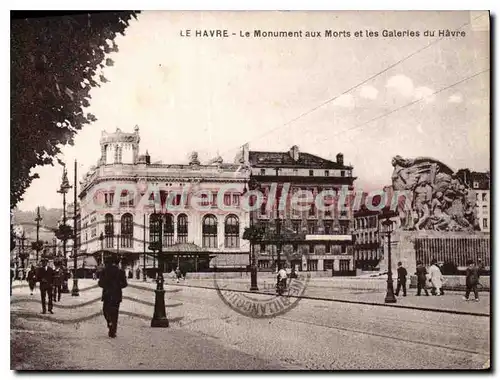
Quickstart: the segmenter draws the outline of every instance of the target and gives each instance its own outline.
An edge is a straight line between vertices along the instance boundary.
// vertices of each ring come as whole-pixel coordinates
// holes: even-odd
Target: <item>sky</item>
[[[287,151],[292,145],[298,145],[301,151],[334,160],[337,153],[342,152],[346,163],[353,164],[357,187],[369,192],[389,184],[392,171],[391,158],[396,155],[410,158],[420,156],[432,157],[445,163],[455,170],[465,167],[478,171],[489,171],[490,153],[489,117],[490,73],[490,65],[488,15],[476,12],[347,12],[255,12],[215,12],[147,11],[132,21],[125,35],[115,38],[120,52],[109,54],[116,64],[103,72],[109,82],[91,91],[91,105],[86,111],[93,113],[99,120],[83,128],[76,137],[74,146],[64,147],[61,158],[67,162],[70,181],[73,177],[73,161],[78,160],[79,180],[100,157],[99,141],[102,130],[132,132],[135,125],[140,127],[140,155],[148,151],[153,162],[187,163],[189,152],[197,151],[202,162],[219,155],[232,162],[239,147],[248,142],[251,150]],[[61,181],[62,167],[36,167],[41,179],[34,180],[18,207],[22,210],[33,210],[37,206],[62,207],[61,195],[56,192]],[[240,32],[259,30],[267,31],[322,31],[320,38],[238,38]],[[230,38],[211,38],[181,37],[181,30],[228,29]],[[382,31],[420,31],[420,37],[381,37]],[[437,30],[455,30],[461,27],[466,37],[439,38]],[[351,38],[325,37],[324,30],[351,32]],[[366,37],[366,30],[379,32],[379,37]],[[435,31],[435,37],[423,36],[426,30]],[[354,37],[355,31],[363,31],[363,37]]]

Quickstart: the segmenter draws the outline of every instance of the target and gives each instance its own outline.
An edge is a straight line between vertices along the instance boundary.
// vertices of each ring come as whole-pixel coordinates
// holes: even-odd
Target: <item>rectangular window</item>
[[[213,192],[215,193],[212,193],[212,201],[211,206],[213,207],[217,207],[217,194],[218,196],[217,192]]]
[[[224,205],[227,206],[231,206],[231,194],[224,194]]]
[[[316,234],[316,222],[314,221],[309,221],[308,224],[308,234],[312,235]]]
[[[328,177],[329,175],[329,170],[325,170],[325,176]]]
[[[233,194],[233,205],[235,206],[239,206],[240,204],[240,196],[237,194]]]
[[[479,187],[479,183],[477,182],[473,182],[473,188],[477,189]]]
[[[260,251],[261,253],[265,253],[266,251],[266,245],[264,244],[260,244]]]
[[[342,254],[346,254],[347,252],[347,246],[345,245],[341,245],[341,252]]]
[[[476,197],[476,201],[480,200],[479,199],[479,195],[477,192],[475,195]]]
[[[482,196],[482,201],[485,202],[487,201],[487,193],[483,193]]]
[[[327,236],[328,235],[332,234],[333,230],[333,221],[324,221],[324,232]]]
[[[209,205],[209,201],[208,194],[204,193],[202,194],[201,195],[201,202],[202,206],[207,206]]]
[[[488,207],[487,205],[483,205],[482,208],[484,214],[487,214],[488,212]]]
[[[325,246],[325,253],[331,253],[331,245],[327,243]]]
[[[314,176],[314,170],[309,170],[309,176]]]
[[[339,268],[340,272],[348,272],[349,270],[349,268],[350,260],[340,260],[339,263]]]
[[[318,265],[318,260],[308,260],[307,263],[307,270],[310,271],[317,271]]]
[[[324,271],[332,270],[333,268],[333,260],[324,260]]]
[[[298,251],[298,244],[293,244],[292,246],[293,252],[297,253]]]
[[[340,175],[341,173],[341,177],[345,177],[345,171],[343,170],[341,170]]]
[[[260,169],[260,175],[265,175],[266,174],[266,170],[264,169]]]
[[[300,220],[293,220],[292,223],[292,228],[294,232],[294,233],[298,233],[300,232],[300,228],[301,222]]]
[[[269,260],[259,260],[258,263],[259,268],[268,269],[269,267]]]
[[[483,218],[483,228],[488,228],[488,220],[485,218]]]
[[[309,244],[309,252],[310,254],[314,254],[315,252],[315,245],[313,244]]]
[[[310,205],[309,212],[309,216],[312,217],[316,216],[316,208],[314,203]]]

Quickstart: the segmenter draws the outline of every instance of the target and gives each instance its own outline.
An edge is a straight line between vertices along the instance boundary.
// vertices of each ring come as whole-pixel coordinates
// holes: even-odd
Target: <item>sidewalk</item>
[[[480,293],[480,302],[463,301],[463,292],[446,291],[444,296],[424,296],[416,297],[416,289],[408,289],[407,297],[397,296],[397,303],[391,304],[385,303],[386,289],[386,281],[368,280],[369,281],[377,281],[371,289],[362,284],[357,288],[343,288],[337,285],[335,281],[329,282],[322,279],[311,279],[304,294],[304,298],[338,302],[363,304],[389,307],[393,307],[460,314],[483,316],[490,316],[490,292]],[[225,289],[251,293],[249,289],[250,284],[248,279],[221,279],[217,284]],[[168,281],[168,285],[185,286],[215,289],[216,285],[213,279],[196,280],[195,279],[182,281],[178,284],[171,280]],[[259,294],[275,294],[274,283],[269,279],[258,279]]]

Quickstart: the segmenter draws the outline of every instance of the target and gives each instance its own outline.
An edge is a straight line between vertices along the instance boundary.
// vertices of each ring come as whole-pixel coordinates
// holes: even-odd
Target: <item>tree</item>
[[[118,32],[123,35],[131,17],[136,17],[136,12],[101,12],[89,14],[80,14],[65,16],[19,19],[11,21],[11,210],[21,201],[24,193],[38,174],[30,171],[38,165],[54,165],[56,160],[61,163],[56,157],[61,151],[62,146],[73,143],[74,136],[84,125],[97,120],[95,116],[84,111],[90,104],[89,90],[108,80],[101,75],[97,81],[98,70],[113,65],[112,59],[104,57],[106,53],[115,52],[119,50],[114,40]]]
[[[10,224],[10,250],[11,252],[15,249],[16,245],[16,236],[14,232],[13,226],[14,225]]]

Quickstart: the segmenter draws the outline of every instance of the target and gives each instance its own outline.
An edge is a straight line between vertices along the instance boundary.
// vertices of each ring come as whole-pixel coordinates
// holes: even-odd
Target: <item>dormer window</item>
[[[329,177],[329,173],[330,175],[329,171],[330,170],[325,170],[325,177]]]
[[[477,189],[479,187],[479,183],[475,181],[473,184],[473,188]]]
[[[264,169],[260,169],[260,175],[265,175],[266,174],[266,170]]]
[[[309,176],[314,176],[314,170],[309,170]]]

